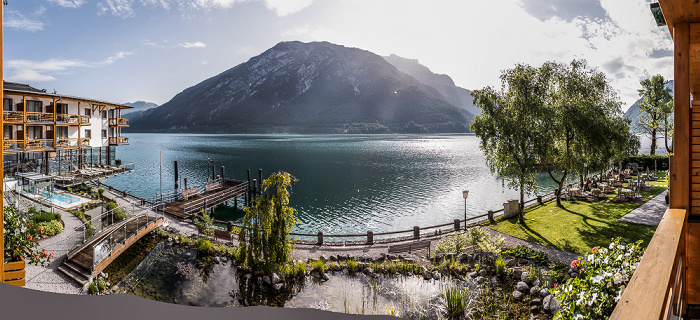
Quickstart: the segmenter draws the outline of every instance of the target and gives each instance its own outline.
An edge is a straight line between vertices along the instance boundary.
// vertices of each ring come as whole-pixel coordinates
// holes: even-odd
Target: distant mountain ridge
[[[640,98],[627,110],[624,117],[631,120],[630,130],[636,133],[645,133],[638,121],[638,115],[643,111],[639,107],[642,101],[642,98]],[[671,94],[673,97],[673,80],[671,80],[667,83],[666,87],[671,89]]]
[[[139,100],[137,100],[139,101],[123,103],[126,105],[133,107],[133,109],[128,109],[121,115],[123,115],[135,112],[142,112],[148,110],[148,109],[157,108],[159,105],[155,103]]]
[[[454,82],[450,76],[443,74],[438,74],[434,73],[427,67],[419,63],[417,59],[409,59],[400,57],[392,53],[389,57],[382,57],[401,71],[415,78],[422,83],[430,86],[436,89],[447,101],[456,106],[463,108],[472,114],[477,115],[481,113],[480,107],[474,106],[470,90],[456,86]]]
[[[401,71],[381,57],[369,51],[322,42],[303,43],[296,42],[282,42],[253,58],[183,91],[161,106],[132,119],[126,131],[137,132],[248,133],[318,133],[467,132],[473,115],[461,106],[455,106],[438,90]]]

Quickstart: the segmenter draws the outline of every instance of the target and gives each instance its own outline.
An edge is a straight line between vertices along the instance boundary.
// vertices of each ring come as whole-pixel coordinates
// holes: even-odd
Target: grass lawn
[[[620,237],[626,242],[633,242],[643,240],[644,246],[648,245],[657,227],[618,221],[616,220],[642,204],[604,202],[590,203],[579,201],[562,200],[562,207],[557,207],[555,200],[540,206],[534,206],[525,209],[525,225],[518,224],[517,217],[506,220],[501,218],[497,219],[497,224],[487,226],[493,229],[523,239],[551,247],[579,254],[588,254],[593,246],[607,246],[613,238]],[[644,202],[668,189],[665,171],[658,181],[649,181],[645,184],[653,186],[652,190],[639,193],[647,196]],[[608,195],[607,199],[612,199],[618,192]]]

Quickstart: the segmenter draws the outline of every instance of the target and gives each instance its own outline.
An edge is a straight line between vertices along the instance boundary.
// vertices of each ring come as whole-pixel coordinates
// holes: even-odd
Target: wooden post
[[[369,230],[368,229],[367,236],[367,244],[373,244],[373,231]]]
[[[259,183],[258,192],[261,196],[262,194],[262,185],[263,181],[262,176],[262,169],[259,169],[259,181],[258,179]]]
[[[320,245],[324,244],[323,243],[323,232],[319,231],[318,234],[318,240],[317,244]]]
[[[0,197],[0,249],[3,249],[2,254],[3,260],[0,264],[0,275],[4,275],[4,207],[4,197]],[[0,78],[4,79],[3,74],[3,41],[3,15],[4,5],[0,5]],[[0,163],[4,163],[4,150],[0,148]],[[4,88],[3,81],[0,81],[0,90],[4,98]],[[4,181],[4,170],[0,170],[0,181]],[[4,133],[0,139],[0,140],[4,146]],[[2,125],[3,117],[0,117],[0,125]],[[0,279],[0,282],[4,282],[4,279]]]
[[[220,169],[221,173],[221,179],[225,179],[225,167],[223,166],[222,165]]]
[[[488,218],[491,223],[495,222],[493,216],[493,212],[494,214],[493,210],[488,210]]]
[[[215,169],[216,169],[215,165],[212,165],[212,180],[213,182],[216,178]]]
[[[252,187],[251,180],[250,169],[247,169],[248,192],[246,194],[246,206],[250,206],[251,201]]]
[[[187,189],[187,178],[184,178],[184,189]]]
[[[458,219],[454,219],[454,229],[455,231],[459,231],[460,229],[460,220]]]
[[[674,128],[673,149],[674,153],[670,170],[670,191],[669,208],[690,210],[690,141],[690,89],[689,50],[690,32],[688,23],[678,23],[673,26],[674,54]],[[694,214],[691,209],[690,215]]]
[[[416,239],[420,238],[420,231],[418,226],[414,226],[414,238]]]
[[[178,179],[179,181],[178,172],[178,161],[174,161],[174,174],[175,188],[177,191],[178,187]]]
[[[257,198],[257,180],[255,179],[253,179],[252,191],[252,195],[251,202],[256,196]]]

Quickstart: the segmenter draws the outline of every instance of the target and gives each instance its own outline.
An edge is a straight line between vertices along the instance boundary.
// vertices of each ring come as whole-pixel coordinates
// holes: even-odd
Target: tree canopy
[[[645,132],[651,139],[651,146],[650,155],[656,154],[657,142],[657,135],[660,131],[664,131],[667,136],[673,120],[669,120],[669,115],[673,112],[672,93],[671,89],[666,87],[669,81],[659,74],[652,77],[645,79],[640,82],[642,89],[638,89],[639,95],[643,98],[639,106],[642,112],[638,116],[639,123]],[[672,151],[668,146],[666,137],[666,148],[668,152]]]

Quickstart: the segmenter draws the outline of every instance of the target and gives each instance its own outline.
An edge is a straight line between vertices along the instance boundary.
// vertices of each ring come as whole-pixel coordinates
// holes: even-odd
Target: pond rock
[[[428,280],[432,279],[432,277],[431,273],[426,270],[423,275],[424,279],[424,280]]]
[[[516,288],[518,291],[525,292],[529,290],[529,289],[528,285],[524,282],[523,283],[522,281],[517,283]]]
[[[433,271],[432,274],[432,278],[435,280],[439,280],[441,276],[441,274],[437,271]]]
[[[387,260],[396,260],[397,258],[398,257],[394,254],[387,254],[386,257]]]
[[[274,284],[272,287],[277,291],[281,290],[281,288],[285,285],[282,283],[276,283],[278,284]]]
[[[488,274],[487,270],[483,269],[479,270],[479,275],[482,276],[486,276]]]
[[[363,273],[369,275],[373,273],[373,271],[370,267],[366,267],[363,269]]]
[[[269,285],[272,284],[271,280],[269,276],[266,275],[262,277],[264,283]]]
[[[539,295],[540,288],[538,286],[534,286],[534,284],[530,289],[530,294],[531,296],[535,296]]]
[[[330,278],[328,274],[326,273],[324,273],[321,278],[322,281],[328,281]]]
[[[530,284],[531,283],[530,276],[529,272],[525,271],[521,273],[521,275],[520,280],[528,284]]]
[[[275,273],[273,273],[271,277],[271,281],[273,284],[277,284],[281,282],[281,278]]]
[[[539,293],[542,298],[546,297],[550,294],[547,288],[542,288]]]
[[[338,261],[338,257],[334,255],[332,255],[329,257],[330,261],[332,261],[334,262]]]
[[[471,272],[467,274],[469,275],[468,276],[471,278],[476,278],[478,276],[478,272]]]
[[[542,282],[538,279],[536,279],[532,281],[532,286],[534,286],[539,287],[541,283]]]
[[[520,300],[522,298],[523,294],[522,292],[515,290],[512,294],[514,299],[516,300]]]
[[[516,267],[509,269],[512,274],[513,274],[514,278],[519,279],[521,279],[521,274],[526,270],[520,267]]]
[[[531,305],[538,305],[542,304],[542,301],[538,298],[534,298],[536,299],[532,299],[530,302]]]

